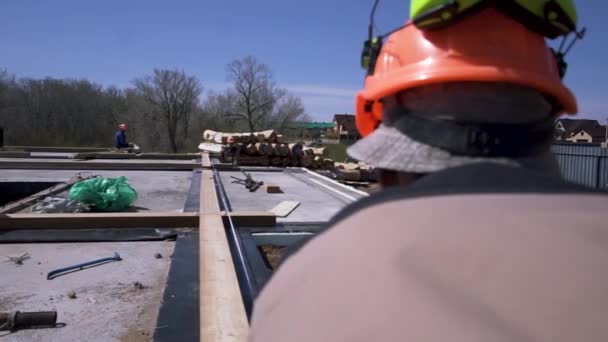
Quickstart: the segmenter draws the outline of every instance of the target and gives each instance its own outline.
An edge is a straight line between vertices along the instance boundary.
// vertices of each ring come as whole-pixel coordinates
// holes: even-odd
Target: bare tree
[[[270,68],[265,64],[259,62],[255,57],[248,56],[240,60],[235,60],[226,66],[227,77],[229,81],[233,82],[234,88],[226,92],[224,96],[235,100],[234,106],[230,107],[230,112],[225,112],[226,119],[231,120],[244,121],[251,132],[276,125],[278,119],[281,125],[290,120],[295,120],[304,113],[304,109],[299,98],[288,96],[286,90],[276,86]]]
[[[183,71],[171,70],[156,70],[155,68],[153,75],[144,77],[133,81],[135,87],[136,93],[143,97],[153,108],[150,114],[150,118],[154,120],[161,120],[166,127],[168,140],[171,149],[174,153],[178,151],[178,135],[180,132],[184,140],[187,138],[189,121],[192,114],[196,109],[201,91],[201,86],[199,82],[195,77],[186,75]]]
[[[300,98],[292,95],[288,95],[276,101],[277,103],[271,117],[269,126],[274,129],[281,131],[285,130],[289,123],[296,121],[311,121],[310,117],[305,112],[304,107]]]

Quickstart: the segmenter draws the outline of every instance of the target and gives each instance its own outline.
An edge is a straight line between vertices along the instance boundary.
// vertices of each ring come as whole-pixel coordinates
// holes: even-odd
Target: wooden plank
[[[0,229],[78,229],[111,228],[137,228],[141,227],[160,228],[183,228],[188,227],[199,228],[199,212],[123,212],[121,213],[66,213],[38,214],[34,213],[10,214],[0,217]],[[248,212],[231,212],[230,215],[237,226],[258,227],[273,227],[276,223],[276,218],[274,214],[267,212]],[[225,217],[227,213],[223,212],[219,216]]]
[[[79,153],[74,153],[71,157],[71,159],[85,160],[92,159],[131,159],[135,156],[129,153],[107,152],[83,152]]]
[[[115,160],[111,161],[95,160],[84,161],[55,159],[20,159],[0,158],[0,169],[40,169],[63,170],[140,170],[181,171],[189,171],[200,167],[200,163],[188,161],[165,161],[161,160],[155,161],[133,160]]]
[[[100,148],[94,147],[64,147],[42,146],[6,146],[2,149],[8,151],[15,150],[19,150],[29,152],[95,152],[108,151],[114,149],[111,147]]]
[[[30,156],[30,152],[22,151],[0,151],[0,158],[29,158]]]
[[[190,160],[197,159],[201,157],[200,153],[185,154],[157,153],[138,153],[140,154],[132,153],[110,152],[84,152],[80,153],[75,153],[72,157],[72,159],[138,159],[147,160],[151,159],[160,160]]]
[[[201,159],[201,153],[174,153],[176,154],[170,153],[141,153],[135,155],[135,159],[152,159],[175,160],[186,160]]]
[[[274,194],[283,193],[282,188],[281,190],[280,186],[272,184],[265,184],[266,192],[270,194]]]
[[[33,204],[37,201],[45,197],[57,194],[69,189],[72,185],[80,181],[88,179],[93,175],[82,177],[78,175],[77,176],[64,183],[61,183],[34,194],[27,197],[0,207],[0,213],[13,213],[23,209]]]
[[[297,201],[282,201],[282,202],[272,209],[269,211],[278,217],[282,217],[282,218],[286,217],[301,204]]]
[[[224,145],[220,144],[212,143],[208,142],[204,142],[200,144],[199,143],[198,149],[204,152],[218,153],[222,153],[224,150]]]
[[[212,163],[211,162],[209,153],[202,153],[202,167],[208,169],[212,167]]]
[[[248,332],[248,323],[233,262],[219,208],[212,170],[206,169],[202,171],[200,198],[201,210],[199,235],[200,251],[200,342],[242,342],[246,340]]]

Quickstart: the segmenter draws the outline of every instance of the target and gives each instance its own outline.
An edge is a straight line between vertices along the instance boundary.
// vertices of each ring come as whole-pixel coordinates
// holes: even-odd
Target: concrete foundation
[[[153,334],[175,242],[127,242],[118,243],[20,244],[0,244],[0,256],[4,259],[0,263],[0,311],[58,311],[58,322],[65,323],[65,327],[48,329],[23,330],[8,334],[4,330],[0,335],[3,341],[65,341],[151,341]],[[46,275],[51,270],[100,258],[112,256],[117,251],[124,260],[109,263],[47,280]],[[7,256],[16,257],[28,252],[31,257],[19,265],[8,260]],[[72,291],[76,293],[76,298],[69,298],[68,293]],[[134,286],[135,281],[141,283],[143,288]],[[155,253],[160,253],[163,258],[155,258]]]
[[[283,201],[297,201],[301,203],[287,218],[277,218],[277,222],[323,222],[328,221],[341,209],[355,200],[363,196],[314,177],[298,170],[287,172],[265,172],[257,171],[249,173],[255,181],[262,181],[266,184],[278,185],[283,193],[267,193],[264,186],[260,187],[256,192],[252,193],[247,190],[244,185],[233,183],[235,177],[242,179],[246,177],[242,173],[233,171],[221,171],[220,176],[225,189],[233,211],[245,210],[254,211],[269,211]],[[320,181],[325,186],[318,185]]]
[[[0,182],[63,182],[68,180],[78,173],[98,175],[102,177],[116,177],[125,176],[138,193],[138,199],[134,206],[133,211],[181,211],[188,193],[193,172],[181,171],[83,171],[60,170],[0,170]]]

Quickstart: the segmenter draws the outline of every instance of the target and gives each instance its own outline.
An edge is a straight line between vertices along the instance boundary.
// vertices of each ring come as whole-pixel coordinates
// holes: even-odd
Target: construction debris
[[[65,198],[57,197],[46,197],[41,201],[33,206],[31,209],[31,213],[83,213],[91,211],[91,206],[82,202],[75,200],[69,200]]]
[[[272,209],[270,211],[278,217],[285,218],[300,205],[300,202],[296,201],[282,201],[282,202]]]
[[[259,247],[259,248],[265,260],[272,270],[277,270],[284,258],[288,250],[287,247],[282,246],[268,245],[263,245]]]
[[[10,260],[9,261],[14,263],[17,265],[23,265],[23,262],[28,259],[30,258],[29,253],[24,253],[24,254],[18,257],[6,257]]]
[[[50,196],[55,195],[64,191],[68,189],[73,185],[81,181],[94,177],[92,174],[78,173],[68,181],[54,186],[27,197],[0,207],[0,214],[5,213],[13,213],[23,209],[35,203],[41,199]]]
[[[282,188],[281,190],[280,186],[269,184],[267,184],[266,187],[266,192],[269,193],[274,194],[279,193],[283,193]]]
[[[230,177],[236,180],[232,182],[234,183],[241,184],[245,186],[250,192],[255,192],[260,186],[264,184],[264,183],[260,181],[261,182],[254,181],[251,175],[252,174],[248,174],[245,172],[241,172],[245,175],[246,179],[240,179],[236,177],[232,176]]]

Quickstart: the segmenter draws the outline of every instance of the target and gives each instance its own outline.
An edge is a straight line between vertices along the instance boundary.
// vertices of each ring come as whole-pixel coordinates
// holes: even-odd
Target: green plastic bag
[[[123,211],[132,205],[137,199],[137,192],[131,186],[125,177],[117,178],[95,178],[81,181],[73,185],[69,191],[69,199],[79,201],[91,205],[94,211],[114,212]]]

